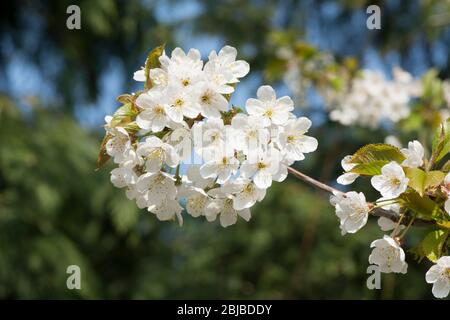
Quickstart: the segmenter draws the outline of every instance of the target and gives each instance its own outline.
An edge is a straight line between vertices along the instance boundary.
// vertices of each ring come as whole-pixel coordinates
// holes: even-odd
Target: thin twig
[[[333,194],[336,193],[342,193],[342,192],[317,180],[314,179],[297,170],[292,168],[293,167],[288,167],[288,171],[293,175],[298,178],[322,190]]]
[[[343,192],[308,176],[305,174],[291,167],[288,167],[288,172],[297,178],[302,180],[313,186],[314,186],[326,192],[333,194],[343,193]],[[397,213],[393,211],[380,208],[375,208],[370,212],[373,216],[380,217],[384,217],[389,219],[395,222],[399,222],[400,217]],[[433,225],[436,223],[433,221],[424,220],[416,218],[413,223],[413,225],[420,226],[428,226]]]

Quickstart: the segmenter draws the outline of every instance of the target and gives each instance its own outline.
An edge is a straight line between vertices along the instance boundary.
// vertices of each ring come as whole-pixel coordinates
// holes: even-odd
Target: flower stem
[[[175,185],[181,185],[180,167],[180,164],[178,164],[176,168],[175,179],[176,179],[175,181]]]
[[[399,239],[402,239],[406,234],[408,230],[414,222],[415,218],[415,216],[413,216],[410,220],[408,224],[405,229],[401,235],[399,235]]]

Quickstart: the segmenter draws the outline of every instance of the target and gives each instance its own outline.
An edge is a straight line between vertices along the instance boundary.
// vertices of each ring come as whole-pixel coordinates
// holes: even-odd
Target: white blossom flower
[[[170,59],[166,54],[162,55],[159,59],[162,68],[170,74],[176,73],[177,69],[181,68],[185,68],[190,69],[197,72],[201,71],[203,64],[199,50],[193,48],[189,50],[187,54],[180,48],[178,47],[172,51]]]
[[[423,146],[421,145],[419,141],[415,140],[408,143],[408,148],[404,148],[400,150],[404,155],[407,158],[403,161],[402,165],[408,167],[415,168],[419,167],[423,164],[424,150]]]
[[[203,178],[200,172],[200,165],[191,165],[188,170],[187,172],[186,179],[189,184],[201,189],[210,188],[214,183],[214,178]]]
[[[145,195],[145,197],[148,201],[149,206],[153,205],[160,206],[164,200],[174,200],[177,194],[177,190],[174,183],[175,179],[170,175],[164,172],[158,172],[156,173],[148,173],[141,175],[138,179],[136,183],[138,190]]]
[[[200,114],[200,110],[195,102],[196,98],[192,96],[192,92],[182,88],[183,87],[173,85],[168,87],[166,93],[167,104],[166,111],[171,120],[177,123],[181,123],[183,121],[183,117],[191,118],[191,119],[195,118]]]
[[[257,115],[262,117],[262,122],[264,126],[270,126],[272,123],[276,125],[284,125],[289,118],[290,113],[294,108],[292,99],[287,96],[284,96],[278,99],[276,98],[276,94],[273,88],[270,86],[265,85],[260,87],[257,91],[257,95],[258,99],[251,98],[247,100],[246,105],[246,109],[249,115]]]
[[[235,158],[233,153],[229,152],[224,153],[217,153],[215,158],[207,162],[200,167],[200,173],[203,178],[217,178],[217,183],[222,184],[226,182],[230,177],[236,173],[239,167],[239,160]]]
[[[164,199],[160,204],[156,205],[152,205],[148,207],[148,211],[155,214],[159,220],[164,221],[173,220],[177,218],[180,226],[184,225],[183,224],[183,219],[181,213],[183,208],[177,200],[171,199]]]
[[[128,155],[128,152],[131,147],[131,143],[128,132],[124,128],[120,127],[116,127],[107,130],[114,136],[108,140],[106,144],[106,150],[108,154],[112,157],[115,163],[120,163],[124,161]]]
[[[275,149],[272,149],[271,152],[268,152],[257,160],[255,161],[246,159],[242,164],[240,168],[242,177],[247,178],[252,178],[255,184],[259,188],[266,189],[271,186],[274,175],[278,172],[280,159],[279,154]]]
[[[264,127],[260,117],[258,116],[248,116],[244,114],[237,114],[232,118],[231,126],[234,131],[232,135],[232,139],[235,149],[239,151],[243,151],[244,154],[247,155],[252,152],[258,151],[262,147],[267,145],[270,139],[270,134],[268,130]]]
[[[347,233],[356,233],[360,229],[366,225],[370,209],[362,192],[358,193],[354,191],[352,191],[345,193],[338,193],[330,197],[330,203],[335,206],[336,214],[340,220],[340,226],[343,236]]]
[[[233,200],[229,198],[224,199],[215,199],[209,202],[205,210],[205,214],[209,222],[210,221],[214,221],[218,215],[222,227],[227,227],[236,223],[237,221],[237,217],[239,216],[248,222],[251,217],[251,213],[249,209],[237,210],[233,209]]]
[[[194,217],[198,217],[205,214],[205,209],[207,205],[209,202],[209,196],[205,193],[203,189],[197,188],[195,188],[191,195],[187,197],[186,205],[186,209],[189,214]]]
[[[388,120],[395,123],[407,117],[410,113],[409,101],[416,95],[412,88],[415,84],[407,84],[396,79],[392,81],[386,79],[381,72],[366,70],[362,70],[359,76],[352,79],[348,86],[348,90],[327,90],[320,89],[321,93],[325,98],[331,110],[330,115],[330,119],[338,122],[344,125],[351,125],[356,124],[372,128],[376,128],[381,125],[384,121]]]
[[[183,162],[186,164],[190,164],[192,159],[192,151],[193,153],[191,130],[184,126],[180,126],[173,129],[173,131],[163,137],[163,140],[174,148],[180,159],[180,163]]]
[[[169,66],[168,79],[168,86],[173,86],[177,88],[181,88],[185,90],[194,88],[193,87],[197,84],[203,80],[203,73],[201,69],[201,64],[196,68],[189,65],[180,65],[177,64]]]
[[[450,256],[441,256],[436,262],[436,264],[431,267],[427,272],[425,277],[427,283],[433,284],[432,291],[433,295],[437,298],[444,298],[448,296],[450,291]]]
[[[408,265],[405,261],[405,255],[403,250],[397,241],[389,236],[385,235],[383,239],[379,239],[372,242],[370,246],[373,250],[369,257],[369,263],[374,264],[379,266],[381,272],[388,273],[394,272],[395,273],[406,273]]]
[[[206,82],[201,82],[196,88],[196,99],[197,107],[200,111],[201,115],[208,118],[221,118],[221,113],[219,112],[224,112],[228,110],[228,101],[223,95],[219,93],[217,89],[212,83]]]
[[[146,130],[150,130],[153,132],[159,132],[163,130],[167,125],[169,121],[166,111],[168,107],[165,103],[161,92],[157,91],[149,91],[146,93],[144,93],[138,96],[136,100],[136,104],[140,107],[144,109],[136,118],[136,122],[139,127]]]
[[[290,120],[285,124],[284,131],[279,134],[279,141],[281,148],[285,149],[288,158],[297,161],[305,159],[304,153],[309,153],[314,151],[317,149],[318,143],[317,139],[304,135],[308,130],[312,124],[310,120],[305,117]]]
[[[266,189],[259,188],[249,179],[243,178],[241,177],[233,181],[227,183],[222,186],[222,191],[226,194],[232,195],[233,199],[233,208],[236,210],[241,210],[249,208],[253,206],[257,202],[262,201],[266,194]]]
[[[393,161],[382,167],[381,171],[381,175],[373,176],[371,180],[371,183],[374,188],[380,192],[383,197],[391,198],[395,198],[402,194],[407,188],[409,180],[405,175],[404,171],[400,165]]]
[[[341,164],[342,168],[344,169],[345,173],[341,175],[337,178],[337,183],[341,184],[342,185],[348,185],[353,183],[359,176],[359,174],[351,172],[348,171],[350,171],[357,165],[355,164],[350,162],[352,158],[352,156],[351,155],[347,155],[342,159]]]
[[[120,188],[126,187],[135,183],[136,183],[137,179],[137,175],[135,173],[131,168],[127,167],[118,167],[120,168],[116,168],[111,171],[111,181],[115,187]]]
[[[164,163],[170,167],[176,167],[179,163],[179,157],[174,148],[174,147],[169,144],[163,142],[162,140],[155,136],[151,136],[146,138],[145,142],[139,143],[137,149],[137,155],[144,157],[145,161],[146,168],[149,173],[154,173],[160,170]]]
[[[224,152],[227,148],[225,141],[228,127],[225,126],[222,119],[218,118],[209,118],[205,121],[201,122],[196,122],[192,128],[194,143],[194,147],[196,152],[201,155],[204,159],[209,160],[214,159],[217,152]]]
[[[142,157],[138,155],[135,149],[130,147],[123,155],[122,161],[118,164],[122,167],[135,168],[133,167],[139,166],[144,164],[144,161]]]
[[[197,49],[190,49],[187,54],[182,49],[177,47],[172,51],[170,59],[165,53],[159,57],[161,68],[154,68],[150,69],[150,77],[154,86],[161,89],[166,88],[170,84],[177,86],[188,87],[193,85],[202,79],[202,70],[203,62],[200,53]],[[139,76],[141,80],[143,75],[139,74]],[[145,79],[141,81],[145,81]]]
[[[218,71],[218,73],[222,74],[224,78],[227,83],[235,83],[239,81],[238,79],[243,77],[247,75],[250,69],[249,65],[246,61],[240,60],[236,61],[237,54],[237,50],[233,47],[229,46],[224,46],[219,52],[218,54],[214,51],[211,52],[209,56],[209,62],[205,65],[205,69],[208,69],[208,65],[214,64],[215,67]]]

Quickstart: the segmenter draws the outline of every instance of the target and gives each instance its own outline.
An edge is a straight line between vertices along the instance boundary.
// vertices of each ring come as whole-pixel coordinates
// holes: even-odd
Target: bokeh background
[[[382,290],[369,290],[366,286],[369,243],[383,235],[373,219],[356,235],[341,236],[337,219],[325,195],[291,178],[270,188],[265,200],[252,209],[253,219],[224,229],[217,224],[187,217],[182,229],[175,223],[159,222],[153,215],[139,209],[109,182],[110,165],[95,173],[96,159],[103,132],[103,117],[117,109],[116,95],[138,89],[131,74],[142,65],[149,50],[165,41],[169,50],[177,46],[187,49],[195,47],[205,54],[226,44],[237,47],[240,57],[250,62],[252,72],[241,82],[232,102],[243,106],[246,98],[254,96],[258,85],[269,83],[283,94],[291,94],[285,83],[270,74],[275,62],[274,35],[286,34],[336,56],[353,56],[362,67],[389,72],[392,66],[398,65],[417,76],[434,66],[442,79],[450,77],[450,2],[442,0],[342,1],[313,0],[147,1],[141,0],[27,1],[0,1],[0,299],[55,298],[222,298],[355,299],[432,299],[431,287],[424,282],[424,275],[429,266],[427,262],[416,264],[408,254],[409,272],[405,275],[382,275]],[[314,124],[310,132],[319,139],[319,149],[297,165],[299,169],[323,181],[332,183],[341,172],[339,160],[365,143],[383,141],[390,128],[369,129],[346,127],[329,121],[321,101],[312,91],[304,98],[308,107],[297,106],[296,114],[310,117]],[[365,9],[370,4],[378,4],[382,10],[382,30],[367,30]],[[82,290],[68,290],[66,268],[74,263],[82,269]],[[68,30],[66,9],[71,3],[81,7],[81,30]],[[355,189],[366,192],[370,200],[376,196],[357,183]],[[415,242],[419,237],[412,232],[407,241]]]

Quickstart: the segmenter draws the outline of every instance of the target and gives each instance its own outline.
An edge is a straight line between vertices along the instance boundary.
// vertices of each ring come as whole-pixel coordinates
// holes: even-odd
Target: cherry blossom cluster
[[[381,125],[385,121],[390,121],[394,123],[406,118],[410,113],[410,101],[415,97],[419,96],[421,88],[420,82],[414,79],[409,73],[398,68],[393,68],[393,80],[387,80],[381,72],[366,69],[361,71],[359,75],[352,79],[347,90],[338,91],[326,89],[320,91],[330,109],[330,119],[347,126],[355,124],[366,127],[375,128]]]
[[[169,57],[163,52],[157,59],[157,66],[134,72],[134,80],[152,84],[143,91],[132,95],[129,112],[118,112],[114,115],[106,117],[107,140],[105,144],[105,151],[118,166],[111,173],[111,181],[117,188],[125,188],[127,197],[136,202],[139,208],[145,208],[160,220],[177,220],[181,226],[183,219],[182,213],[184,209],[193,217],[204,216],[207,221],[219,220],[223,228],[234,224],[239,217],[247,221],[251,218],[250,208],[265,197],[266,191],[274,181],[283,181],[287,176],[287,168],[295,162],[305,158],[304,154],[315,151],[318,144],[316,139],[305,135],[311,125],[311,121],[304,117],[297,118],[292,112],[294,108],[293,101],[288,96],[278,97],[271,86],[261,86],[257,91],[257,97],[246,100],[245,111],[230,105],[229,99],[240,79],[249,73],[248,62],[236,60],[237,52],[234,47],[224,46],[219,52],[211,51],[207,61],[203,63],[199,50],[191,49],[186,53],[180,48],[174,49]]]
[[[380,193],[381,197],[373,203],[369,203],[362,192],[349,191],[345,193],[337,192],[329,199],[335,210],[336,214],[340,221],[340,227],[343,235],[350,233],[355,233],[366,225],[369,214],[380,208],[393,213],[396,220],[396,222],[382,215],[378,220],[378,224],[383,232],[392,231],[392,233],[372,242],[370,246],[373,250],[369,257],[369,263],[377,265],[382,273],[406,273],[408,265],[405,259],[405,253],[401,247],[402,239],[413,222],[415,217],[406,217],[415,201],[419,204],[425,203],[425,200],[434,204],[442,210],[442,222],[447,223],[450,219],[450,173],[446,174],[440,171],[429,171],[423,170],[425,163],[425,150],[419,141],[410,141],[407,148],[400,149],[402,161],[390,161],[382,166],[380,174],[376,174],[371,177],[371,185]],[[432,291],[435,297],[442,298],[448,296],[450,289],[450,257],[442,255],[435,263],[426,274],[426,281],[433,284]],[[341,163],[344,173],[338,177],[337,182],[342,185],[350,185],[361,175],[352,171],[358,164],[354,162],[354,156],[350,155],[343,158]],[[429,180],[434,179],[434,184],[430,183],[430,187],[423,199],[414,189],[420,180],[422,172],[429,175]],[[445,254],[445,248],[446,238],[444,238],[441,247]],[[428,176],[422,180],[428,181]]]

